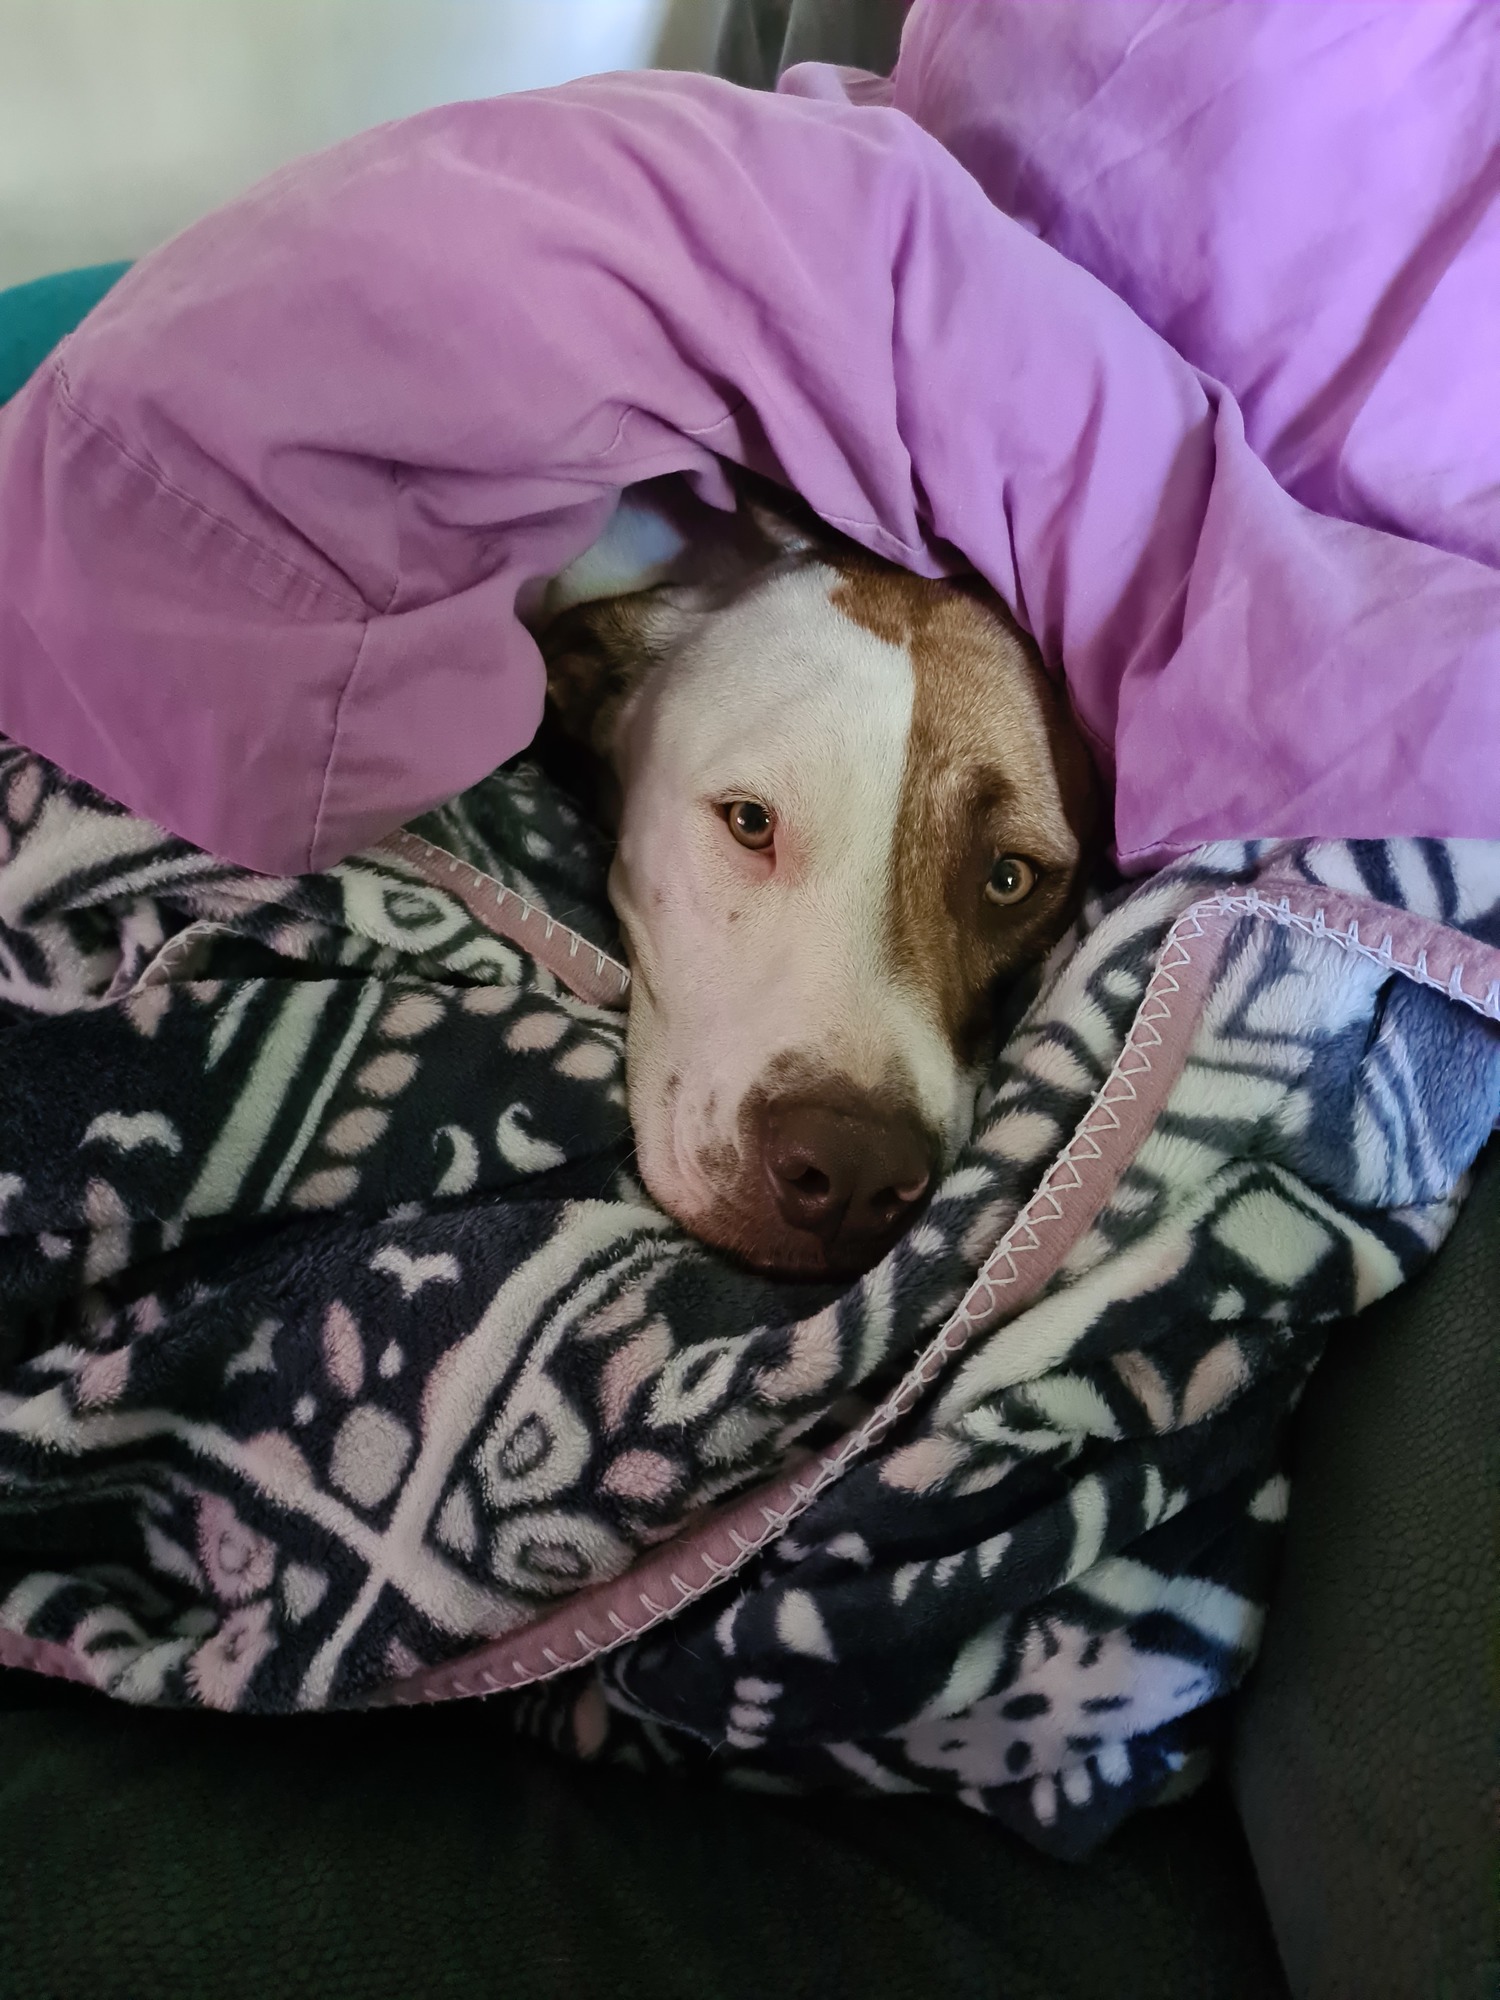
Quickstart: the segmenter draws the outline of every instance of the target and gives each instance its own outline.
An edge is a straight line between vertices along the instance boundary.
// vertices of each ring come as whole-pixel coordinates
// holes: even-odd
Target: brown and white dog
[[[975,583],[924,580],[876,559],[757,487],[732,518],[703,508],[692,526],[659,489],[635,489],[600,543],[554,583],[540,624],[555,729],[593,756],[619,836],[609,887],[633,969],[627,1053],[629,1103],[643,1179],[657,1201],[696,1235],[764,1270],[797,1277],[852,1276],[884,1255],[968,1137],[995,982],[1048,951],[1071,917],[1097,809],[1091,763],[1037,654],[996,597]]]

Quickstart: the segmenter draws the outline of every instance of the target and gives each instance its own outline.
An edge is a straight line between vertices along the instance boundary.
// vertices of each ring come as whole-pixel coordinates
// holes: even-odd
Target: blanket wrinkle
[[[1495,565],[1500,562],[1496,428],[1484,420],[1484,321],[1474,301],[1493,295],[1496,280],[1500,43],[1484,0],[1439,0],[1415,10],[1396,0],[1356,0],[1335,10],[1296,4],[1163,6],[1131,0],[1106,8],[1065,0],[1042,11],[1010,0],[966,11],[918,0],[907,18],[890,99],[961,158],[998,206],[1100,278],[1180,353],[1239,400],[1250,445],[1294,496],[1320,511]],[[1348,228],[1351,213],[1372,218],[1369,228]]]

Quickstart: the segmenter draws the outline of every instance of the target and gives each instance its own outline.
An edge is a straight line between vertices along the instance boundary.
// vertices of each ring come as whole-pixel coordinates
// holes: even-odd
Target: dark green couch
[[[336,2000],[479,2000],[759,2000],[820,1995],[1086,2000],[1133,1994],[1201,2000],[1263,2000],[1285,1993],[1243,1838],[1221,1790],[1143,1818],[1084,1870],[1045,1862],[964,1812],[922,1802],[798,1803],[566,1765],[514,1739],[481,1707],[274,1722],[131,1712],[0,1674],[0,1992],[9,2000]]]

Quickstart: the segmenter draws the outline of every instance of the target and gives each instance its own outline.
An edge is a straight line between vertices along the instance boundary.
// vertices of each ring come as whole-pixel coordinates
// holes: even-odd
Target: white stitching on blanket
[[[1446,983],[1429,974],[1425,947],[1410,964],[1395,957],[1391,934],[1387,930],[1378,949],[1362,941],[1357,920],[1352,919],[1345,930],[1328,924],[1321,904],[1311,916],[1293,909],[1287,894],[1271,901],[1252,886],[1241,893],[1221,892],[1215,899],[1215,906],[1229,913],[1261,916],[1320,940],[1336,944],[1352,955],[1359,956],[1386,971],[1395,971],[1449,999],[1465,1005],[1486,1018],[1500,1020],[1500,978],[1491,982],[1483,1001],[1466,990],[1466,961],[1458,959]],[[1316,884],[1307,886],[1316,894]]]
[[[732,1566],[697,1558],[708,1575],[691,1587],[673,1573],[680,1595],[675,1606],[656,1605],[643,1589],[636,1597],[646,1616],[632,1626],[612,1606],[606,1615],[619,1637],[593,1640],[575,1658],[559,1661],[549,1646],[541,1649],[552,1669],[538,1674],[513,1654],[508,1689],[534,1684],[588,1663],[672,1616],[732,1574],[773,1541],[905,1413],[969,1339],[999,1315],[999,1293],[1024,1277],[1016,1258],[1044,1247],[1036,1228],[1063,1220],[1067,1213],[1059,1197],[1087,1186],[1075,1163],[1075,1154],[1093,1162],[1103,1156],[1091,1128],[1118,1129],[1117,1102],[1134,1100],[1139,1094],[1133,1079],[1153,1068],[1149,1049],[1159,1049],[1164,1041],[1158,1025],[1171,1019],[1171,1000],[1182,991],[1176,973],[1194,962],[1183,941],[1206,936],[1203,915],[1216,907],[1207,902],[1191,906],[1171,927],[1119,1057],[1074,1134],[990,1256],[965,1297],[888,1398],[818,1468],[809,1484],[794,1483],[795,1504],[781,1510],[761,1503],[762,1530],[749,1540],[732,1527],[727,1533],[738,1558]],[[444,1698],[441,1668],[423,1673],[409,1694],[389,1689],[383,1699],[404,1703]],[[1002,1260],[1008,1268],[1003,1279],[994,1275]],[[1050,1210],[1033,1214],[1040,1204],[1050,1204]],[[461,1694],[454,1683],[447,1693]]]
[[[700,1551],[696,1559],[706,1573],[701,1583],[687,1587],[674,1571],[671,1579],[682,1593],[676,1606],[659,1606],[641,1589],[636,1599],[647,1615],[633,1626],[612,1607],[606,1614],[618,1637],[588,1639],[576,1657],[560,1661],[549,1646],[542,1649],[551,1669],[540,1674],[512,1653],[506,1692],[582,1667],[637,1637],[713,1589],[779,1536],[913,1405],[968,1341],[1000,1315],[1001,1294],[1024,1276],[1017,1259],[1045,1247],[1037,1231],[1068,1216],[1064,1198],[1088,1186],[1077,1165],[1103,1157],[1095,1132],[1118,1130],[1117,1104],[1139,1098],[1135,1080],[1150,1071],[1183,984],[1177,975],[1195,962],[1186,944],[1207,936],[1206,917],[1263,917],[1345,950],[1460,1002],[1488,1018],[1500,1019],[1500,978],[1493,982],[1483,1002],[1466,990],[1462,960],[1445,983],[1429,974],[1425,947],[1411,964],[1396,958],[1389,931],[1378,949],[1363,942],[1355,919],[1343,930],[1329,924],[1321,905],[1310,915],[1293,909],[1287,894],[1273,901],[1253,889],[1220,892],[1191,906],[1171,926],[1121,1052],[1074,1134],[988,1258],[965,1297],[890,1395],[818,1468],[808,1484],[792,1483],[795,1504],[781,1510],[761,1503],[762,1530],[750,1539],[729,1528],[737,1560],[726,1566]],[[402,1704],[441,1699],[464,1692],[456,1683],[443,1688],[445,1669],[435,1667],[381,1697]],[[1440,919],[1415,918],[1415,922],[1439,926]]]
[[[628,968],[542,908],[487,874],[404,828],[377,843],[374,853],[401,859],[416,870],[421,880],[431,882],[439,869],[465,882],[472,893],[492,891],[496,909],[503,912],[514,904],[520,913],[516,919],[488,927],[508,943],[517,944],[576,993],[593,1004],[624,1007],[632,978]],[[542,943],[550,943],[556,931],[568,940],[568,960],[576,959],[580,945],[593,957],[595,976],[603,983],[607,974],[615,990],[608,994],[574,985],[557,965],[548,962],[524,933],[538,922],[542,925]],[[470,904],[471,912],[483,922]]]
[[[179,931],[160,948],[140,972],[128,992],[110,994],[111,999],[127,998],[147,988],[170,983],[178,961],[189,957],[196,947],[210,937],[233,935],[231,926],[210,920],[198,920]]]

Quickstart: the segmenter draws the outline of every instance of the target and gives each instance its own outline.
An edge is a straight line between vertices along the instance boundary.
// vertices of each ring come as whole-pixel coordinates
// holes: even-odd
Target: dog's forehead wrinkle
[[[696,626],[686,646],[722,681],[739,682],[760,693],[812,707],[833,687],[853,681],[877,683],[892,676],[911,676],[910,656],[906,647],[859,628],[839,611],[829,596],[828,571],[813,565],[765,579],[720,616]]]
[[[740,788],[771,803],[784,817],[801,853],[825,871],[849,862],[864,881],[886,878],[915,699],[910,651],[857,627],[830,602],[828,570],[811,565],[771,578],[688,644],[660,686],[661,721],[679,786],[722,796]]]

